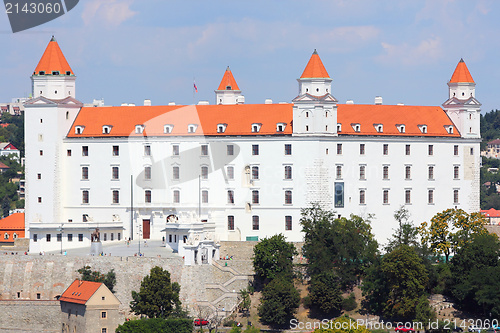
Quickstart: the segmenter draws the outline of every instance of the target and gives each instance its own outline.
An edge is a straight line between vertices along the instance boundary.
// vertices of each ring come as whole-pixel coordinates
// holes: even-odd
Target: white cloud
[[[90,25],[98,21],[105,24],[113,26],[117,26],[126,20],[134,16],[136,13],[129,8],[134,0],[108,0],[104,1],[100,0],[91,0],[85,4],[82,15],[85,26]]]
[[[382,48],[384,49],[384,53],[377,58],[381,61],[392,64],[400,64],[407,65],[427,63],[432,63],[437,61],[443,57],[445,53],[440,37],[432,37],[421,41],[418,45],[411,45],[406,42],[402,44],[398,45],[391,44],[384,42],[381,43]]]

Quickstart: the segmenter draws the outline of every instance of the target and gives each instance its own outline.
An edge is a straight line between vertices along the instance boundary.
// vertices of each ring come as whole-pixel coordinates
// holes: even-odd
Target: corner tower
[[[71,97],[75,98],[76,94],[75,89],[75,85],[76,77],[64,56],[53,35],[50,41],[36,68],[31,77],[32,83],[32,98],[43,96],[50,99],[63,99],[67,97]]]
[[[480,138],[480,110],[481,104],[475,97],[475,83],[463,59],[461,59],[458,64],[448,84],[449,90],[449,98],[442,105],[445,111],[458,129],[462,137],[467,138]]]
[[[299,95],[293,101],[293,135],[312,135],[337,134],[337,99],[331,95],[331,84],[332,80],[325,68],[316,50],[315,49],[307,65],[298,81],[299,85]]]
[[[240,104],[244,104],[244,98],[241,94],[241,90],[239,88],[229,67],[229,65],[226,70],[219,86],[217,90],[215,90],[216,96],[216,104],[229,105]]]

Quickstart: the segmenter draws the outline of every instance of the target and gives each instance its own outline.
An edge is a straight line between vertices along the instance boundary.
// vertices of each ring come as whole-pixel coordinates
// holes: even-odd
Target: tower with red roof
[[[243,104],[244,102],[244,98],[242,94],[241,96],[241,91],[238,86],[230,69],[228,65],[225,72],[217,90],[215,90],[216,96],[216,104],[221,105],[226,105]]]
[[[463,138],[480,138],[480,110],[481,104],[475,97],[475,83],[463,59],[460,60],[448,84],[449,90],[449,98],[444,102],[442,106],[457,128]]]

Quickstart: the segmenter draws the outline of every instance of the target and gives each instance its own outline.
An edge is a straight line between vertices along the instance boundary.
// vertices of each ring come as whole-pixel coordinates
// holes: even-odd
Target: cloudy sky
[[[280,0],[271,1],[203,0],[82,0],[74,9],[62,17],[38,27],[15,34],[11,32],[6,13],[0,21],[1,42],[0,65],[4,77],[1,81],[0,102],[10,101],[13,97],[28,96],[31,91],[30,77],[52,35],[56,38],[77,77],[77,98],[83,102],[103,98],[108,105],[127,103],[141,104],[148,97],[155,106],[174,101],[178,104],[191,104],[200,100],[214,102],[216,89],[228,65],[231,69],[247,103],[263,103],[267,97],[276,102],[292,100],[298,93],[297,82],[313,50],[317,50],[333,81],[333,95],[342,103],[351,98],[355,103],[372,104],[375,96],[383,96],[384,104],[441,105],[447,98],[447,84],[460,58],[464,59],[477,85],[476,96],[483,105],[483,113],[500,107],[500,39],[499,0],[429,0],[425,1],[319,0],[310,1]],[[193,79],[199,88],[193,99]]]

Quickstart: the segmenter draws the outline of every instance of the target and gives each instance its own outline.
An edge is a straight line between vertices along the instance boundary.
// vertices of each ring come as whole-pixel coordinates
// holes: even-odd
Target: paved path
[[[133,240],[128,246],[125,241],[103,242],[103,252],[105,255],[118,256],[137,256],[139,252],[139,241]],[[144,240],[141,240],[140,247],[140,252],[142,256],[149,257],[156,257],[160,256],[163,258],[174,257],[178,257],[178,253],[173,253],[171,249],[167,248],[163,245],[161,240],[148,240],[145,246]],[[90,256],[90,247],[86,248],[70,249],[66,250],[68,256]],[[60,255],[60,250],[47,252],[46,254]],[[63,247],[63,253],[65,250]]]

